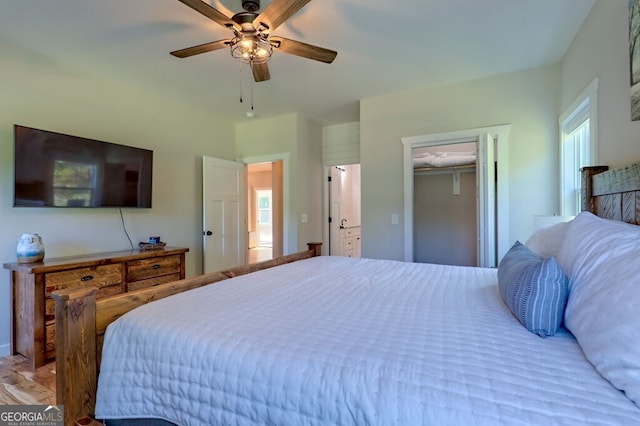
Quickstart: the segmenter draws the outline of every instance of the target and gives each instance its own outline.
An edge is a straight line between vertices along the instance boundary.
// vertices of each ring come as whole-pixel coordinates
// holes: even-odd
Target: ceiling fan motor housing
[[[243,9],[249,12],[257,12],[260,8],[260,1],[258,0],[242,0],[242,5]]]

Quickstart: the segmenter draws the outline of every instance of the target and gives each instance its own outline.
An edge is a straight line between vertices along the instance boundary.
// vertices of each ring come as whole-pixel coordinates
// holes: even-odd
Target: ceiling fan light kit
[[[233,31],[234,37],[230,39],[211,42],[171,52],[174,57],[184,58],[229,47],[233,58],[250,65],[255,82],[270,80],[270,73],[267,63],[270,59],[274,51],[280,50],[285,53],[326,63],[332,63],[338,52],[305,43],[280,37],[271,38],[272,32],[307,4],[311,0],[273,0],[260,14],[256,13],[260,8],[260,0],[242,0],[242,5],[245,11],[229,17],[201,0],[178,0],[217,23]]]
[[[262,64],[268,62],[272,55],[273,49],[268,40],[266,40],[259,36],[238,34],[231,42],[230,45],[231,53],[234,58],[244,63],[249,63]]]

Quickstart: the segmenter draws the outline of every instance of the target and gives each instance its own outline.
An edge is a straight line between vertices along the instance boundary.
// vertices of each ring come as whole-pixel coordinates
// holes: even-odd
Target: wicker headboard
[[[588,211],[603,218],[622,221],[634,224],[640,224],[640,162],[629,166],[608,170],[608,166],[583,167],[582,172],[582,211]]]

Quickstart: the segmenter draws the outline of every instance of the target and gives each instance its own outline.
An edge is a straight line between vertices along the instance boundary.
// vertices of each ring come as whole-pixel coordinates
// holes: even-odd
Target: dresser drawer
[[[121,264],[112,264],[110,265],[104,265],[88,268],[82,268],[45,274],[45,296],[49,297],[51,293],[57,290],[67,288],[86,285],[92,285],[101,288],[122,284],[123,280],[122,268]]]
[[[175,273],[173,274],[165,275],[144,280],[132,282],[127,283],[127,291],[131,291],[140,289],[150,287],[169,282],[174,281],[182,279],[179,273]]]
[[[181,266],[181,257],[178,255],[170,255],[172,256],[167,256],[148,259],[144,259],[127,262],[127,267],[126,280],[128,283],[171,274],[180,274]]]
[[[347,238],[343,240],[343,249],[344,251],[351,250],[354,248],[354,242],[355,244],[354,238]]]
[[[350,237],[359,236],[360,234],[360,229],[358,228],[348,228],[350,229],[345,229],[344,236],[346,237]]]
[[[96,296],[97,299],[108,296],[119,294],[123,292],[122,284],[118,283],[118,284],[112,286],[99,288],[98,292]],[[48,296],[45,300],[45,321],[53,321],[55,317],[55,300]]]

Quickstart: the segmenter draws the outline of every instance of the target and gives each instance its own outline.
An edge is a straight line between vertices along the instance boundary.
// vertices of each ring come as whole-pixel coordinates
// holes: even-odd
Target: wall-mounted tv
[[[14,207],[126,207],[151,208],[153,151],[16,125],[14,127]]]

